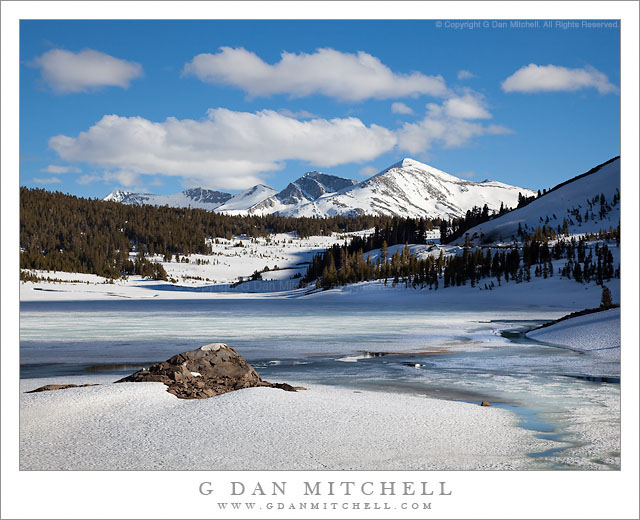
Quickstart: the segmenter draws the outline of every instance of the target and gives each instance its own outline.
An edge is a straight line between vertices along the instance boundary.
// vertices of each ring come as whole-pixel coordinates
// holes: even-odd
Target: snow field
[[[183,470],[387,470],[536,469],[536,462],[525,454],[556,447],[558,443],[535,438],[532,432],[518,428],[515,416],[504,410],[465,403],[439,400],[410,395],[364,391],[300,383],[310,389],[293,393],[267,388],[252,388],[202,400],[181,400],[166,392],[162,383],[130,383],[110,384],[105,376],[64,378],[64,382],[102,382],[103,386],[70,389],[21,395],[20,436],[20,465],[22,470],[151,470],[160,469]],[[55,378],[43,380],[21,380],[21,392],[55,382]]]
[[[565,346],[575,350],[585,352],[598,351],[598,355],[619,359],[621,343],[620,308],[616,308],[600,312],[580,316],[562,321],[549,326],[529,332],[527,336],[539,341]]]
[[[275,267],[287,269],[280,275],[272,275],[267,271],[262,279],[278,279],[289,278],[298,272],[306,272],[306,265],[299,264],[311,261],[315,255],[322,252],[336,243],[343,243],[355,234],[362,235],[370,231],[345,234],[334,233],[330,236],[317,236],[300,239],[293,233],[272,234],[268,239],[260,238],[254,240],[244,237],[235,237],[230,240],[219,238],[209,241],[212,251],[212,255],[188,255],[189,263],[164,262],[160,255],[152,259],[161,262],[170,277],[174,277],[180,282],[196,284],[203,282],[187,277],[200,277],[209,282],[220,283],[234,283],[241,277],[249,277],[256,271],[261,271],[266,267],[273,271]],[[196,264],[197,260],[209,262],[201,265]]]
[[[352,235],[367,235],[373,231],[368,230],[347,235],[338,234],[300,239],[292,234],[279,234],[255,241],[240,236],[230,240],[220,239],[212,243],[213,255],[189,255],[189,263],[165,262],[159,255],[151,259],[162,263],[170,278],[178,280],[177,284],[143,279],[137,275],[125,280],[115,280],[111,284],[107,279],[93,275],[73,273],[34,271],[39,276],[70,280],[69,283],[26,282],[20,284],[21,301],[82,300],[125,298],[133,299],[164,298],[174,299],[207,298],[241,298],[243,293],[251,293],[251,297],[303,297],[313,289],[298,289],[299,278],[292,278],[297,274],[306,274],[306,262],[335,243],[343,244]],[[474,289],[468,282],[466,286],[444,288],[441,282],[438,290],[405,288],[403,283],[393,289],[390,279],[385,287],[382,281],[359,283],[323,292],[322,297],[314,293],[312,297],[367,298],[413,298],[421,302],[461,303],[475,305],[560,307],[575,310],[599,307],[602,288],[594,283],[582,284],[560,277],[558,271],[566,264],[566,259],[553,260],[554,276],[546,279],[532,276],[531,281],[518,284],[502,280],[500,287],[495,278],[482,279]],[[445,256],[463,253],[460,246],[410,244],[410,252],[419,258],[438,257],[441,250]],[[243,283],[234,288],[229,286],[241,278],[248,279],[254,271],[262,271],[267,266],[270,270],[262,274],[263,281]],[[613,279],[604,284],[611,290],[614,302],[620,302],[620,280]],[[613,255],[615,267],[620,264],[620,248],[610,241],[608,246]],[[388,261],[396,251],[401,251],[405,245],[388,246]],[[364,253],[373,263],[380,255],[380,249]],[[492,291],[483,289],[493,281]]]

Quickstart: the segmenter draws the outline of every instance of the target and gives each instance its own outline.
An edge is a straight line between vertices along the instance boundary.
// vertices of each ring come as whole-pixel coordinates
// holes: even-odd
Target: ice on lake
[[[224,342],[240,351],[266,380],[293,380],[417,394],[473,402],[483,400],[515,406],[515,410],[533,410],[554,431],[571,432],[593,402],[604,402],[597,418],[613,427],[619,423],[619,362],[548,345],[514,335],[504,338],[502,330],[518,331],[541,322],[542,312],[524,309],[500,310],[498,317],[493,309],[407,304],[398,301],[361,303],[278,298],[269,299],[239,299],[66,302],[22,302],[20,319],[22,377],[41,377],[48,374],[86,374],[87,368],[123,364],[131,366],[114,368],[114,373],[131,373],[133,367],[163,360],[179,352],[214,342]]]

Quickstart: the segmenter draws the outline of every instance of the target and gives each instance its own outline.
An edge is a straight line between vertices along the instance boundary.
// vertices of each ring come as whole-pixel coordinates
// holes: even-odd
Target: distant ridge
[[[200,208],[228,214],[263,215],[276,213],[284,216],[299,217],[355,216],[368,214],[416,218],[451,218],[464,216],[466,212],[475,206],[482,207],[486,204],[490,210],[497,211],[502,206],[516,207],[520,195],[527,197],[536,194],[532,190],[489,180],[478,182],[460,178],[410,158],[404,158],[389,167],[361,182],[328,174],[320,171],[309,171],[279,192],[265,185],[257,185],[235,195],[199,188],[190,189],[175,195],[164,195],[140,194],[116,190],[104,199],[129,204],[145,204]]]

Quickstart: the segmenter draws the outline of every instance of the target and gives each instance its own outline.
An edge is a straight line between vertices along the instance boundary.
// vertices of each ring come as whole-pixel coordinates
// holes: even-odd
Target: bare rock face
[[[168,386],[168,392],[185,399],[206,398],[236,390],[258,386],[278,388],[289,391],[295,391],[299,389],[285,383],[271,383],[263,380],[251,365],[232,348],[222,343],[213,343],[197,349],[178,354],[163,362],[154,365],[148,369],[143,369],[116,382],[162,382]]]

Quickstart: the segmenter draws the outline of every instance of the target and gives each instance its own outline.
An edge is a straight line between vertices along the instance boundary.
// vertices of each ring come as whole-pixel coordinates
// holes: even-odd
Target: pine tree
[[[609,309],[613,306],[612,299],[611,291],[605,286],[603,284],[602,288],[601,303],[601,308],[605,309]]]
[[[382,242],[381,253],[380,255],[382,260],[382,263],[386,263],[386,261],[388,254],[388,248],[386,240]]]
[[[576,281],[576,282],[581,283],[583,282],[582,270],[580,266],[580,263],[576,263],[573,270],[573,275]]]

